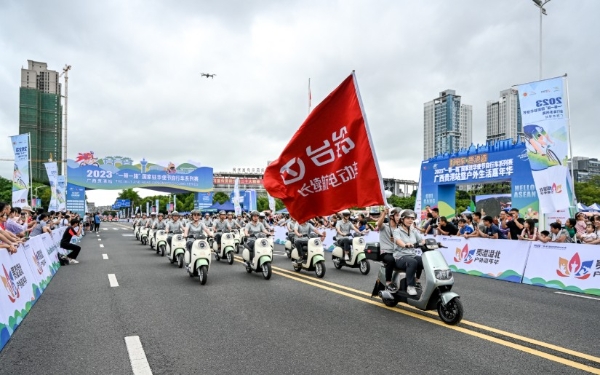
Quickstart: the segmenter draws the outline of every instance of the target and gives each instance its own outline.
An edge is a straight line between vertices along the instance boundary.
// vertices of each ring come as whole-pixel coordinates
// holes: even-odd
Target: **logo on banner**
[[[44,271],[43,266],[45,266],[45,260],[41,251],[42,250],[35,251],[32,257],[37,268],[38,273],[41,275]]]
[[[467,243],[463,248],[462,251],[460,248],[456,248],[456,253],[454,257],[454,261],[457,262],[462,262],[466,264],[470,264],[474,261],[474,257],[476,252],[476,249],[469,250],[468,245]]]
[[[556,271],[559,276],[564,277],[574,277],[578,279],[584,280],[590,277],[593,264],[593,260],[587,260],[582,262],[578,253],[575,253],[572,258],[568,260],[564,258],[559,258],[559,265]]]
[[[18,299],[20,295],[19,289],[16,284],[14,276],[12,271],[7,271],[3,264],[3,270],[4,276],[0,276],[5,287],[8,293],[8,297],[10,301],[14,303]]]
[[[540,195],[551,194],[558,194],[562,193],[562,184],[558,184],[554,183],[550,186],[546,186],[539,189],[540,193]]]

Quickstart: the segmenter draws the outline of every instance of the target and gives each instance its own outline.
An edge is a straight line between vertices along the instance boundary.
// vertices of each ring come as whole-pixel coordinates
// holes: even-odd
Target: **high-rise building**
[[[519,136],[523,137],[522,124],[518,94],[518,91],[514,89],[508,89],[500,92],[500,98],[496,101],[487,101],[487,132],[486,137],[487,141],[494,140],[500,140],[512,138],[516,142]]]
[[[573,163],[572,170],[573,168],[573,176],[575,182],[588,182],[595,176],[600,176],[600,161],[596,158],[590,158],[586,157],[575,156],[568,163],[569,170],[571,170],[571,163]]]
[[[439,97],[431,101],[424,104],[424,159],[428,159],[437,155],[448,153],[455,153],[461,149],[469,147],[472,143],[472,105],[461,104],[461,96],[457,95],[455,90],[446,90],[441,92]]]
[[[50,160],[58,162],[59,174],[62,174],[62,120],[61,87],[59,80],[59,73],[48,69],[45,63],[28,60],[28,69],[21,69],[20,103],[19,118],[19,134],[29,133],[31,145],[30,155],[32,168],[32,177],[36,180],[47,181],[46,171],[43,162]]]

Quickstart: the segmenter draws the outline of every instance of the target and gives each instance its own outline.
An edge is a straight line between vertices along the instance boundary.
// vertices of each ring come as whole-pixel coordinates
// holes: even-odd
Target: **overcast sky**
[[[465,103],[473,105],[473,142],[485,142],[486,101],[498,98],[501,89],[538,79],[539,11],[530,0],[333,1],[150,1],[38,1],[4,0],[0,2],[0,133],[8,136],[18,133],[20,69],[30,59],[48,63],[50,69],[60,71],[66,62],[73,66],[69,76],[69,158],[83,151],[93,151],[99,156],[118,154],[138,159],[179,161],[196,160],[219,171],[229,171],[234,167],[265,167],[267,160],[275,159],[307,115],[307,80],[311,78],[313,107],[355,69],[383,176],[417,180],[423,152],[423,103],[434,98],[444,89],[455,89]],[[600,43],[597,20],[600,10],[599,0],[554,0],[547,4],[548,16],[544,17],[544,78],[569,74],[574,155],[597,157],[600,63]],[[0,149],[0,158],[12,158],[12,151],[7,138]],[[0,175],[10,177],[12,162],[0,162]],[[96,199],[112,203],[116,193]],[[202,78],[201,72],[217,74],[214,79]]]

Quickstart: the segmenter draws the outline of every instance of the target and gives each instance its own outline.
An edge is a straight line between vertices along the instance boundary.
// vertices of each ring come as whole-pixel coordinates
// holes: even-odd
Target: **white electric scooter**
[[[293,249],[291,257],[294,262],[293,265],[294,271],[299,272],[303,269],[310,271],[314,270],[317,277],[322,278],[324,277],[326,270],[324,252],[323,245],[317,234],[311,233],[308,240],[305,253],[306,259],[304,259],[302,265],[295,262],[299,257],[297,249]]]
[[[285,252],[288,258],[291,258],[292,251],[295,249],[294,237],[294,233],[292,232],[286,232],[286,236],[287,238],[284,246],[285,250]]]
[[[186,246],[186,240],[181,232],[173,235],[171,242],[171,247],[167,249],[167,253],[168,259],[171,264],[177,262],[179,268],[182,268],[184,264],[184,257]]]
[[[228,264],[233,264],[234,258],[235,242],[232,234],[228,231],[223,231],[225,232],[221,232],[221,248],[219,251],[219,245],[215,239],[212,243],[212,248],[215,254],[216,261],[220,261],[221,258],[226,259]]]
[[[355,233],[352,240],[352,244],[350,260],[346,261],[343,249],[337,242],[337,237],[332,238],[336,241],[336,246],[332,253],[332,260],[335,268],[340,269],[345,266],[351,268],[359,268],[361,274],[366,275],[370,272],[370,264],[364,253],[365,251],[366,244],[361,234]]]
[[[149,231],[148,236],[149,244],[151,249],[154,249],[154,243],[155,239],[154,237],[156,230],[157,229],[151,228]]]
[[[235,229],[231,232],[234,238],[234,247],[237,255],[238,253],[239,255],[240,249],[242,247],[241,242],[240,231],[237,229]]]
[[[272,274],[271,264],[272,260],[272,249],[265,234],[258,233],[254,242],[254,257],[250,263],[250,253],[249,249],[245,247],[242,253],[243,260],[245,261],[246,273],[257,272],[262,272],[264,279],[269,280]]]
[[[211,249],[205,235],[201,235],[199,236],[188,236],[188,238],[194,238],[195,240],[192,245],[191,251],[186,251],[184,259],[187,265],[186,269],[190,277],[199,276],[200,285],[205,285],[207,281],[209,268],[211,261]]]
[[[464,310],[458,294],[451,291],[454,281],[452,273],[442,253],[438,250],[440,246],[434,239],[426,239],[424,245],[414,245],[424,251],[421,257],[423,265],[423,271],[426,280],[421,289],[417,289],[417,295],[410,295],[406,292],[407,288],[405,269],[395,269],[392,278],[392,283],[397,286],[397,290],[391,290],[385,286],[385,264],[382,264],[372,295],[380,297],[385,305],[393,308],[401,302],[415,307],[421,310],[437,310],[439,316],[443,322],[449,325],[457,325],[462,319]]]
[[[158,230],[157,234],[156,235],[156,253],[162,255],[160,256],[164,256],[167,248],[168,244],[167,240],[168,236],[167,232],[163,229],[164,230]]]
[[[134,230],[135,238],[138,240],[140,240],[141,226],[137,225]]]
[[[141,242],[143,245],[147,245],[148,241],[148,237],[150,229],[148,228],[142,228],[140,231],[140,238]]]

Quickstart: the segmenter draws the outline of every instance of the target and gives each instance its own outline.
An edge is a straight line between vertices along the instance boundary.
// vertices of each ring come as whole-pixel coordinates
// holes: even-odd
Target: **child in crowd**
[[[582,243],[590,243],[595,240],[599,238],[598,237],[596,233],[594,225],[591,223],[587,223],[586,228],[586,232],[580,236]]]
[[[544,230],[540,232],[539,235],[540,240],[548,239],[549,242],[550,238],[550,232],[546,230]]]

